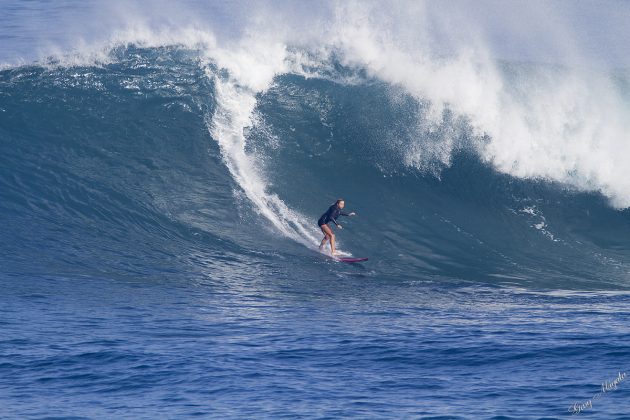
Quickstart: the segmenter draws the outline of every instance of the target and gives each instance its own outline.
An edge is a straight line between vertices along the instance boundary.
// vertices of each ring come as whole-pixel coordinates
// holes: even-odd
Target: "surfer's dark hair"
[[[334,204],[338,205],[341,201],[346,201],[342,198],[339,198],[339,200],[338,198]]]

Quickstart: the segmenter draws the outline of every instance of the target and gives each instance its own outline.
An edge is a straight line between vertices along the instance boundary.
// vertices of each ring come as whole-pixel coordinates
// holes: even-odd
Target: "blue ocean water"
[[[626,419],[630,387],[623,379],[603,392],[601,388],[629,370],[630,214],[618,201],[619,186],[600,173],[581,184],[584,155],[562,155],[561,163],[575,158],[575,182],[537,174],[510,173],[479,151],[494,141],[475,127],[476,120],[447,106],[434,121],[430,100],[334,54],[327,61],[275,72],[264,89],[255,88],[266,68],[255,68],[255,77],[238,79],[230,64],[240,57],[161,39],[148,42],[113,42],[94,56],[54,56],[6,65],[0,72],[0,282],[3,292],[0,298],[0,418],[362,418],[503,419],[584,417],[602,419]],[[70,19],[81,10],[75,2],[9,2],[2,21],[3,60],[24,48],[37,30],[32,16],[39,16],[42,27],[53,27],[58,12]],[[317,252],[319,215],[339,196],[359,216],[340,220],[346,229],[336,232],[342,251],[371,259],[363,264],[340,264]],[[511,90],[561,70],[503,61],[497,67]],[[595,160],[608,145],[599,143],[590,152]],[[624,77],[617,75],[617,89],[624,90]]]

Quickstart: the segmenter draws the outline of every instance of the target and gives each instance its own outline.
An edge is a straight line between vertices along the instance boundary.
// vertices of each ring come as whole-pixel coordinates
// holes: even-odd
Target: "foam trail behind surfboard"
[[[248,73],[242,68],[234,69],[228,74],[215,75],[208,67],[205,73],[215,81],[217,107],[208,125],[213,138],[218,142],[224,161],[232,176],[255,207],[256,211],[267,220],[282,234],[311,249],[316,249],[321,239],[313,223],[309,223],[308,218],[291,209],[275,194],[268,193],[264,178],[256,164],[255,157],[247,154],[245,150],[246,140],[243,129],[252,126],[252,118],[256,105],[256,92],[266,89],[270,84],[273,77],[265,81],[255,78],[253,82],[248,79]],[[257,65],[269,72],[269,63],[257,63],[249,54],[246,60],[249,72],[261,71]],[[280,63],[276,64],[281,72],[285,57],[281,57]],[[232,76],[233,73],[242,75],[238,79]],[[271,70],[271,77],[275,74],[276,70]],[[219,58],[219,65],[223,64]]]

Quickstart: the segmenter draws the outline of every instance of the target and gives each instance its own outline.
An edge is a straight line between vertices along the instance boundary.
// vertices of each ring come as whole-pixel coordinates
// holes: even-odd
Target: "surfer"
[[[322,215],[318,221],[318,224],[325,236],[322,241],[319,247],[321,252],[327,241],[330,241],[331,255],[336,255],[335,244],[335,236],[328,224],[332,221],[336,225],[338,229],[342,229],[342,225],[338,224],[336,219],[340,216],[356,216],[355,212],[347,213],[341,212],[345,205],[344,199],[338,199],[334,204],[330,206],[328,210]]]

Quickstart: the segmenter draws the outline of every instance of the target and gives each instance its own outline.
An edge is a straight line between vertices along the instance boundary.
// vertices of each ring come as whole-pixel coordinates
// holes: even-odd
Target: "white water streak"
[[[217,107],[210,123],[210,128],[212,136],[219,144],[224,161],[234,179],[255,207],[256,211],[275,227],[280,232],[287,237],[310,248],[317,244],[316,229],[312,228],[308,218],[292,210],[275,194],[268,193],[266,189],[266,183],[257,165],[255,158],[247,154],[245,150],[246,140],[244,133],[244,128],[252,126],[252,117],[256,104],[255,92],[236,83],[234,79],[227,77],[212,76],[208,69],[209,77],[214,77],[216,93]]]

